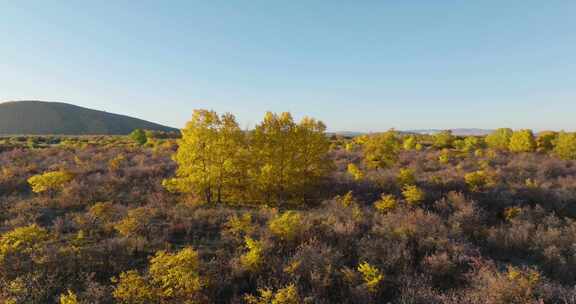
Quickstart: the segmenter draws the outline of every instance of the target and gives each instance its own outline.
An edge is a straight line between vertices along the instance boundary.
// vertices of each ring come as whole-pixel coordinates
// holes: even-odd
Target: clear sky
[[[235,113],[244,128],[260,121],[265,111],[291,111],[296,118],[306,115],[321,119],[334,131],[379,131],[393,127],[400,129],[474,127],[481,128],[503,127],[576,130],[576,1],[538,0],[437,0],[279,1],[261,0],[159,1],[107,0],[92,1],[0,0],[0,100],[32,99],[67,102],[87,107],[129,115],[181,128],[196,107]]]

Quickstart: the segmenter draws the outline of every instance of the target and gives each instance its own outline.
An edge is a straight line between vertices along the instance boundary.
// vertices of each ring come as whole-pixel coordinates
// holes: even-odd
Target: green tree
[[[147,136],[145,131],[141,129],[136,129],[130,133],[129,137],[135,142],[140,145],[145,145],[148,140]]]
[[[507,150],[513,133],[512,129],[506,128],[501,128],[496,130],[490,134],[486,136],[485,140],[488,146],[489,147],[496,150]]]
[[[554,153],[559,157],[566,160],[576,160],[576,133],[560,132],[557,140],[554,147]]]
[[[511,135],[509,146],[509,150],[513,152],[531,152],[535,151],[536,144],[532,130],[524,129],[513,132],[512,137]]]
[[[396,163],[401,147],[401,143],[397,135],[397,131],[390,130],[386,132],[369,136],[366,140],[363,146],[363,159],[367,168],[372,169],[381,169],[389,167]]]
[[[558,137],[558,133],[553,131],[543,131],[537,134],[536,141],[538,151],[544,152],[548,152],[553,150],[554,148],[554,144]]]

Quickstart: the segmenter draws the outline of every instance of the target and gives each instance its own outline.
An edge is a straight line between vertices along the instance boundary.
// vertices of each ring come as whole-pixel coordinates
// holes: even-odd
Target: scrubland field
[[[254,130],[242,132],[232,115],[219,115],[209,111],[197,111],[181,135],[135,131],[130,137],[7,137],[0,139],[0,303],[233,303],[576,303],[576,134],[499,129],[487,137],[456,137],[445,131],[436,135],[414,135],[393,131],[350,138],[325,135],[325,125],[311,118],[296,122],[287,114],[268,114]]]

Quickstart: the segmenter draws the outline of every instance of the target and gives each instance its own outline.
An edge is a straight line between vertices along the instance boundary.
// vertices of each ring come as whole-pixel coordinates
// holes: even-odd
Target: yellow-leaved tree
[[[243,166],[239,164],[242,160],[242,154],[245,147],[245,136],[232,114],[226,114],[219,116],[215,111],[201,110],[195,110],[191,119],[182,131],[182,138],[178,143],[179,147],[173,159],[178,163],[177,177],[163,181],[164,186],[170,191],[196,194],[208,203],[221,202],[234,192],[235,188],[239,186],[242,173],[238,170]]]
[[[397,132],[393,130],[382,133],[373,135],[368,137],[363,145],[363,157],[366,167],[370,169],[381,169],[386,168],[392,165],[397,161],[401,146],[401,142],[397,135]]]
[[[248,173],[258,190],[257,199],[262,200],[266,203],[273,202],[281,204],[291,201],[305,201],[314,192],[312,191],[327,174],[332,167],[331,163],[328,159],[328,155],[330,143],[325,133],[326,126],[321,122],[311,118],[304,118],[299,124],[295,123],[290,113],[285,112],[280,115],[268,112],[261,123],[257,125],[250,139],[250,155],[252,159],[252,164]]]
[[[519,130],[514,132],[510,138],[509,146],[509,150],[513,152],[531,152],[535,151],[536,147],[536,143],[533,132],[528,129]]]
[[[485,140],[488,147],[497,150],[507,150],[513,133],[512,129],[506,128],[499,128],[490,134],[486,136]]]
[[[559,157],[563,159],[570,160],[576,160],[576,133],[560,132],[557,140],[555,143],[554,149],[554,153]]]

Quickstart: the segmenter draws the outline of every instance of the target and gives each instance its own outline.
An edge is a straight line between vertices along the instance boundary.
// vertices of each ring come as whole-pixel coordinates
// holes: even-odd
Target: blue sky
[[[265,111],[291,111],[297,118],[307,115],[323,120],[331,130],[376,131],[392,128],[403,129],[471,127],[486,128],[503,127],[576,130],[576,1],[457,0],[355,1],[260,1],[191,1],[22,1],[0,0],[0,100],[31,99],[58,101],[134,116],[181,128],[196,107],[235,113],[244,128],[259,122]]]

